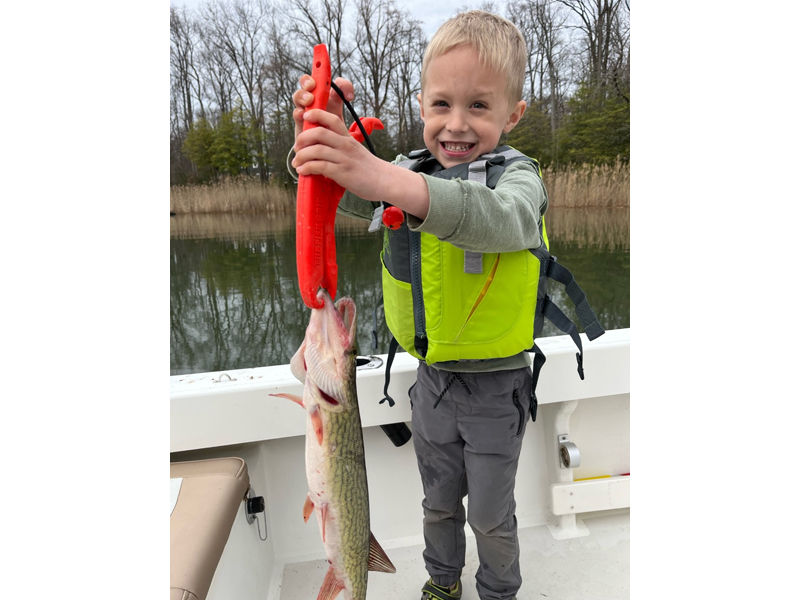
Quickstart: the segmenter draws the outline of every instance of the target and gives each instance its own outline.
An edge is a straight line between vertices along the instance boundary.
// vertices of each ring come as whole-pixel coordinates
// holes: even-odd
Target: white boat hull
[[[540,402],[538,421],[528,423],[517,476],[516,499],[522,549],[521,568],[524,581],[519,600],[548,598],[593,600],[629,597],[628,584],[630,477],[617,477],[630,471],[630,393],[629,370],[630,329],[612,331],[591,343],[584,338],[586,380],[581,381],[576,374],[575,349],[568,337],[544,338],[538,342],[548,357],[536,392]],[[304,464],[305,411],[291,402],[269,396],[274,393],[302,394],[301,386],[283,366],[171,377],[171,461],[237,456],[247,461],[252,490],[266,499],[266,513],[258,515],[262,542],[255,524],[247,524],[243,508],[235,522],[209,592],[209,598],[287,600],[315,598],[328,567],[317,527],[303,522],[302,510],[307,491]],[[369,484],[371,529],[397,568],[397,574],[371,573],[368,598],[415,598],[426,576],[422,556],[422,490],[412,443],[396,448],[378,425],[412,420],[406,392],[415,379],[416,360],[400,353],[393,364],[390,393],[398,402],[395,407],[377,403],[383,395],[384,369],[358,373],[358,386]],[[472,538],[468,536],[467,563],[464,574],[464,600],[477,600],[473,579],[477,559]],[[580,467],[561,468],[558,437],[564,434],[580,449]],[[574,479],[604,477],[582,485]],[[580,502],[570,505],[570,496]]]

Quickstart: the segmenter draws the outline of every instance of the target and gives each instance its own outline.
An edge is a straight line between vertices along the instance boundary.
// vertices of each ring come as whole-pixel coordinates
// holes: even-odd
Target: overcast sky
[[[478,0],[398,0],[398,6],[408,9],[416,19],[422,20],[422,27],[429,39],[443,22],[452,16],[460,9],[464,7],[471,8],[478,8],[482,2]],[[195,8],[204,2],[201,0],[171,0],[171,4],[176,6],[185,5],[190,8]],[[352,8],[353,1],[349,0],[347,8]],[[502,7],[502,2],[497,4]]]

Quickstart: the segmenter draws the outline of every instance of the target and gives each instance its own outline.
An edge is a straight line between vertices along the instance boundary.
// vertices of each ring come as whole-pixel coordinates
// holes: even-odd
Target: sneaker
[[[455,587],[452,591],[447,587],[442,587],[434,584],[431,577],[422,588],[422,596],[421,600],[456,600],[461,598],[462,593],[460,578]]]

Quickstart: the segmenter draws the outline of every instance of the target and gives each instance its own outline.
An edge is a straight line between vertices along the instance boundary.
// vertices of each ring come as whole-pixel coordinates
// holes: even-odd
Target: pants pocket
[[[519,413],[519,420],[516,435],[519,436],[522,432],[524,428],[525,422],[525,412],[524,408],[521,403],[519,397],[519,390],[515,389],[513,392],[513,402]]]

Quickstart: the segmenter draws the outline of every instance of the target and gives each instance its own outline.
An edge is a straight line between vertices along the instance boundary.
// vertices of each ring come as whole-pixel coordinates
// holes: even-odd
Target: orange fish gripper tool
[[[316,298],[320,287],[327,290],[332,300],[336,298],[338,270],[334,229],[336,210],[345,190],[334,181],[321,175],[299,175],[297,196],[296,241],[297,264],[300,293],[306,306],[310,308],[322,308],[323,303]],[[314,47],[311,77],[315,80],[314,101],[306,109],[326,109],[332,85],[330,60],[327,48],[323,43]],[[381,121],[373,117],[360,118],[361,127],[355,121],[349,129],[351,136],[360,142],[366,141],[361,129],[368,135],[375,129],[384,129]],[[303,131],[320,126],[305,121]],[[351,112],[353,108],[343,99]]]
[[[310,308],[322,308],[323,303],[316,298],[319,287],[326,289],[332,300],[336,297],[338,269],[336,258],[334,227],[336,210],[344,192],[343,188],[333,181],[321,175],[298,175],[296,244],[297,264],[300,292],[304,302]],[[327,48],[323,43],[314,47],[312,72],[311,77],[315,80],[314,101],[307,109],[326,109],[331,87],[331,66]],[[306,122],[303,131],[319,126]]]

